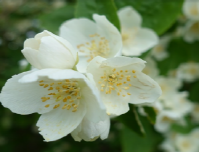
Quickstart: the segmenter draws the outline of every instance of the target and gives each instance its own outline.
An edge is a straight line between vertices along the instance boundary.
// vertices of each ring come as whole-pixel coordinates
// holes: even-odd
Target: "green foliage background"
[[[60,7],[55,7],[55,1],[51,0],[20,0],[21,3],[18,3],[14,5],[6,4],[6,0],[0,2],[0,87],[3,87],[7,79],[11,78],[14,75],[26,70],[26,68],[20,69],[18,61],[23,58],[21,51],[23,48],[23,43],[26,38],[32,37],[37,33],[45,29],[57,34],[59,29],[60,24],[69,19],[74,18],[84,17],[92,19],[92,14],[97,13],[97,14],[106,15],[109,20],[120,30],[120,26],[117,14],[118,9],[129,5],[134,7],[143,17],[143,27],[147,27],[152,29],[161,35],[172,32],[178,23],[177,19],[181,13],[183,0],[128,0],[65,0],[63,5]],[[155,114],[153,109],[146,108],[145,110],[148,115],[148,120],[146,117],[138,116],[139,120],[136,119],[137,111],[135,106],[131,108],[135,110],[130,110],[127,114],[121,116],[116,119],[112,119],[109,137],[105,141],[98,140],[94,142],[75,142],[70,135],[57,141],[48,143],[44,142],[42,136],[39,134],[35,125],[39,117],[38,114],[23,116],[12,113],[10,110],[0,106],[0,152],[21,152],[25,151],[32,152],[95,152],[111,152],[158,152],[158,144],[162,141],[163,137],[152,128],[155,121]],[[177,68],[182,62],[193,61],[199,62],[199,53],[197,52],[199,47],[199,42],[195,42],[194,44],[189,44],[185,42],[180,38],[173,39],[169,46],[169,51],[170,57],[158,63],[159,70],[161,71],[161,75],[167,75],[169,70]],[[199,81],[193,84],[185,84],[184,90],[190,90],[190,99],[196,102],[199,101],[198,91],[199,87]],[[182,127],[173,125],[173,128],[178,131],[182,130]],[[145,131],[143,132],[141,127],[142,126]],[[184,55],[179,55],[183,52]]]

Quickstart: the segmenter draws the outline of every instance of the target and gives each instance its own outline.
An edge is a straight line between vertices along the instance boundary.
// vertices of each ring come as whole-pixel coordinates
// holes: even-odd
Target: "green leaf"
[[[184,118],[185,122],[186,123],[182,125],[175,123],[174,123],[171,125],[171,129],[172,131],[184,134],[187,134],[191,132],[195,127],[195,125],[191,122],[191,118],[187,116],[187,117]]]
[[[105,15],[109,21],[113,24],[120,30],[120,25],[119,20],[117,14],[117,10],[116,8],[113,0],[77,0],[77,4],[76,8],[75,15],[76,18],[85,17],[91,19],[92,19],[92,15],[95,14]]]
[[[199,103],[199,97],[198,93],[199,87],[199,81],[194,82],[193,84],[191,84],[189,88],[190,88],[189,91],[189,98],[191,101]]]
[[[143,108],[145,112],[147,115],[148,120],[153,124],[155,124],[156,120],[156,113],[154,108],[145,106]]]
[[[130,110],[126,113],[116,118],[116,120],[118,120],[128,127],[130,129],[136,133],[141,136],[144,136],[145,134],[145,132],[141,122],[139,118],[139,116],[137,112],[136,107],[132,105],[130,105]]]
[[[160,143],[162,139],[161,135],[154,130],[152,125],[148,122],[146,117],[142,117],[141,115],[140,119],[146,132],[146,136],[145,137],[141,137],[128,128],[124,127],[121,133],[121,134],[122,152],[155,152],[157,151],[156,146]]]
[[[50,12],[51,13],[44,14],[39,17],[39,20],[42,28],[46,29],[54,33],[58,33],[59,28],[61,24],[65,21],[74,17],[74,6],[72,5],[67,5],[65,6],[60,8]]]
[[[118,8],[119,9],[126,6],[131,6],[137,10],[141,15],[143,19],[143,23],[142,25],[143,27],[147,27],[153,29],[158,35],[163,34],[166,30],[172,26],[172,25],[176,20],[178,16],[181,12],[182,8],[183,0],[159,0],[115,0],[115,3]]]
[[[169,71],[170,70],[174,70],[182,63],[186,62],[190,62],[194,61],[195,62],[199,62],[199,59],[197,55],[198,54],[199,42],[195,42],[190,44],[191,43],[187,43],[181,39],[173,39],[170,43],[167,49],[169,54],[169,57],[162,61],[158,62],[157,63],[161,75],[167,75]]]

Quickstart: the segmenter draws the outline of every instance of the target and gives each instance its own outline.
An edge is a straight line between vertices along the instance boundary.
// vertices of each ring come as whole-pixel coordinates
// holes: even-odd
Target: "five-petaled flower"
[[[92,74],[98,88],[101,92],[102,101],[103,101],[106,107],[108,114],[113,115],[120,115],[127,112],[129,109],[128,103],[137,104],[154,102],[161,94],[161,90],[158,84],[152,79],[148,76],[143,73],[142,71],[145,66],[145,61],[138,58],[118,57],[111,58],[107,59],[100,57],[95,57],[90,63],[87,68],[87,72]]]
[[[107,20],[105,16],[101,16],[96,14],[93,15],[94,22],[86,18],[74,19],[69,20],[62,24],[60,28],[60,36],[64,38],[70,42],[77,49],[79,57],[79,62],[77,65],[77,69],[81,72],[85,72],[88,64],[94,57],[99,56],[106,58],[108,58],[116,56],[121,54],[122,45],[122,41],[121,36],[119,32],[115,26]]]
[[[152,30],[148,28],[141,28],[142,18],[138,12],[131,7],[129,6],[123,8],[118,11],[118,15],[121,25],[121,31],[123,43],[123,48],[122,53],[127,56],[137,56],[141,55],[141,54],[157,44],[158,42],[158,37],[156,33]]]
[[[71,133],[73,137],[76,141],[84,140],[88,141],[97,139],[99,136],[103,139],[107,138],[109,130],[110,122],[109,118],[105,112],[105,108],[103,104],[100,100],[99,92],[82,73],[68,69],[64,70],[60,69],[41,69],[43,70],[30,71],[26,72],[16,75],[9,79],[3,88],[1,93],[0,100],[3,106],[9,108],[12,112],[20,114],[30,114],[36,112],[42,114],[37,123],[41,134],[42,134],[46,141],[53,141],[61,138]]]

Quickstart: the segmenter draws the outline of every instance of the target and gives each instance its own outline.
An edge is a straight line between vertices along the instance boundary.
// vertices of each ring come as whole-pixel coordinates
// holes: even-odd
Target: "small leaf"
[[[120,30],[120,25],[119,20],[117,14],[117,10],[116,8],[113,0],[77,0],[77,4],[76,8],[75,15],[76,18],[85,17],[91,19],[93,14],[105,15],[109,21],[113,24]]]
[[[156,113],[154,109],[155,108],[144,106],[143,108],[145,112],[147,115],[148,120],[152,123],[150,124],[155,124],[156,120]]]
[[[130,106],[130,110],[126,113],[116,118],[116,119],[120,121],[126,126],[133,131],[141,136],[144,136],[145,134],[145,132],[141,122],[139,119],[139,115],[138,114],[135,106],[131,105]]]
[[[121,0],[115,0],[115,3],[118,8],[119,9],[126,6],[131,6],[138,11],[141,15],[143,19],[143,27],[147,27],[153,29],[156,33],[160,34],[159,35],[164,33],[167,29],[169,29],[176,20],[178,16],[181,12],[183,1],[184,0],[176,0],[178,1],[172,0],[167,0],[165,3],[165,0]]]
[[[45,29],[46,29],[54,33],[58,33],[59,28],[63,22],[74,17],[74,6],[72,5],[67,5],[63,7],[62,7],[51,12],[46,14],[41,15],[39,18],[41,26],[42,27]]]
[[[121,136],[122,152],[157,152],[157,147],[161,141],[162,139],[161,134],[157,133],[154,129],[153,125],[150,124],[146,117],[140,116],[140,121],[141,121],[146,132],[146,133],[145,137],[141,137],[128,128],[123,128],[121,132]]]

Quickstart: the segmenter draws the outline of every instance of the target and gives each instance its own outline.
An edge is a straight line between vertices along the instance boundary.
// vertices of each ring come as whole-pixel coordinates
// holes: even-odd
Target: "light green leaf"
[[[132,105],[130,105],[130,110],[126,113],[116,118],[118,120],[121,122],[130,129],[136,133],[141,136],[144,136],[145,134],[145,132],[141,122],[139,118],[139,116],[137,112],[136,107]]]
[[[156,146],[160,143],[162,139],[161,135],[154,131],[153,127],[145,117],[140,117],[140,119],[146,132],[146,133],[145,137],[141,137],[134,132],[128,128],[124,127],[121,133],[121,134],[122,152],[155,152],[157,151]]]
[[[77,4],[76,8],[75,15],[76,18],[85,17],[91,19],[92,19],[92,15],[95,14],[105,15],[109,21],[113,24],[120,30],[120,26],[119,21],[117,14],[117,10],[116,8],[113,0],[77,0]]]
[[[42,28],[46,29],[52,32],[57,34],[60,26],[63,22],[74,17],[74,6],[72,5],[67,5],[65,6],[60,8],[50,12],[51,13],[43,14],[39,17],[39,20]]]
[[[153,107],[149,107],[145,106],[143,108],[145,112],[147,115],[148,120],[153,124],[155,124],[156,120],[156,113]]]
[[[143,19],[143,27],[147,27],[152,29],[159,35],[164,33],[167,29],[169,29],[176,20],[176,19],[181,12],[182,8],[183,0],[139,0],[115,0],[115,3],[118,8],[119,9],[126,6],[131,6],[137,10],[141,15]]]

